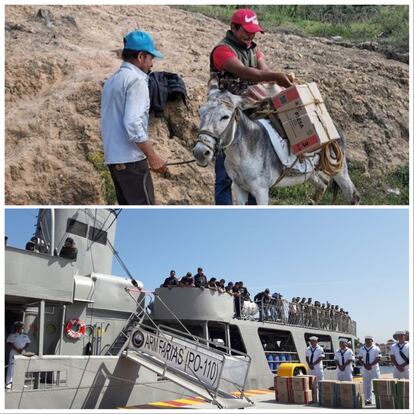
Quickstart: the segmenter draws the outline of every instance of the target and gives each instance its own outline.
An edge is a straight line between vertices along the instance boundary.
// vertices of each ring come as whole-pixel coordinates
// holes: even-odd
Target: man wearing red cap
[[[237,9],[231,19],[231,28],[227,32],[225,38],[216,45],[210,55],[210,76],[218,80],[219,88],[228,90],[234,94],[241,95],[246,91],[248,86],[262,82],[274,82],[283,87],[291,86],[293,80],[290,76],[283,73],[270,70],[264,60],[264,55],[253,40],[258,32],[263,33],[255,12],[249,9]],[[232,204],[231,181],[224,167],[225,155],[217,155],[215,169],[216,173],[215,192],[215,203],[221,205]],[[249,195],[249,204],[256,204],[254,199]]]

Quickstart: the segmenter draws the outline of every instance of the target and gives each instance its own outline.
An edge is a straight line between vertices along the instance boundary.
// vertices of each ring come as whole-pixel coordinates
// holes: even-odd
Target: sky
[[[324,208],[254,209],[153,208],[149,209],[123,209],[118,219],[115,246],[132,275],[148,289],[157,288],[173,268],[179,277],[190,271],[194,274],[199,266],[203,267],[206,275],[235,282],[242,279],[252,295],[268,287],[272,292],[278,292],[288,299],[298,296],[336,304],[348,311],[357,324],[358,337],[371,334],[378,343],[390,339],[394,330],[409,329],[409,210],[404,208],[348,209]],[[5,227],[9,245],[23,248],[33,234],[37,211],[33,209],[5,209]],[[113,274],[126,276],[121,267],[114,261]]]

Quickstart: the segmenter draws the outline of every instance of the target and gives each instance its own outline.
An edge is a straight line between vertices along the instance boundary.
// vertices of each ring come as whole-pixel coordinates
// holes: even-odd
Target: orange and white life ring
[[[86,329],[86,325],[84,321],[79,319],[73,319],[68,321],[66,325],[64,330],[66,335],[71,338],[74,339],[79,339],[83,336],[85,335]]]

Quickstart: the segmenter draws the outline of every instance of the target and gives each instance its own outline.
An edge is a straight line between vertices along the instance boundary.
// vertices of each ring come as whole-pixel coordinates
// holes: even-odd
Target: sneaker
[[[365,401],[365,405],[371,405],[371,401],[370,400],[366,400],[368,401]]]
[[[7,384],[5,388],[9,390],[12,388],[12,384],[10,383],[8,384]]]

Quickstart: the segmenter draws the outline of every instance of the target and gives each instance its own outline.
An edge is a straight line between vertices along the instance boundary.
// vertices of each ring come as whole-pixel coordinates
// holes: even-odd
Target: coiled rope
[[[320,157],[319,170],[331,177],[337,174],[342,170],[344,163],[344,154],[339,145],[338,139],[328,143],[321,148]]]

